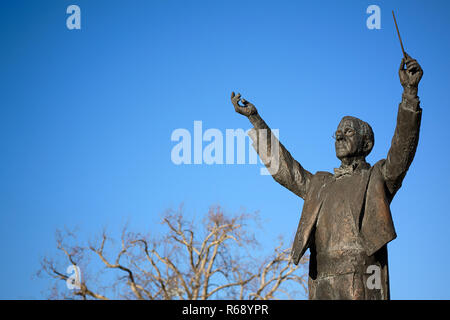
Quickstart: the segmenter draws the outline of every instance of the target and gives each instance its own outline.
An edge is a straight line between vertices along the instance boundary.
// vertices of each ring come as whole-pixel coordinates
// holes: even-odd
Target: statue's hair
[[[370,149],[366,151],[365,156],[367,156],[371,151],[373,147],[374,143],[374,134],[372,129],[370,125],[366,122],[358,118],[350,116],[344,116],[341,121],[341,122],[345,120],[350,120],[354,121],[359,124],[358,125],[358,132],[363,138],[364,142],[368,141],[372,142],[372,145]]]

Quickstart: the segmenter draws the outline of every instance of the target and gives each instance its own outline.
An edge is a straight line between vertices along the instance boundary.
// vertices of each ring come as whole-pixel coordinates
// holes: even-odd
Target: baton
[[[405,53],[401,38],[398,27],[394,13],[394,11],[392,11],[392,13],[393,17],[397,32],[401,47],[405,60],[407,59],[406,53]]]

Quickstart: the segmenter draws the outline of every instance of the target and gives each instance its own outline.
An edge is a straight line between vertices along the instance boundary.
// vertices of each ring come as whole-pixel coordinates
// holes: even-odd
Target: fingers
[[[421,68],[420,66],[416,60],[412,60],[407,63],[407,71],[411,73],[414,73],[421,70]]]
[[[231,95],[231,99],[233,104],[237,104],[239,101],[241,96],[239,92],[236,96],[234,92],[232,92]]]
[[[406,59],[405,61],[407,68],[409,68],[409,64],[410,65],[418,62],[405,52]]]
[[[236,96],[234,92],[234,90],[231,94],[231,99],[236,98],[236,99],[240,98],[241,94],[239,92]]]
[[[415,61],[410,55],[405,52],[405,57],[407,57],[403,59],[405,59],[405,63],[407,64],[411,62],[411,61]]]
[[[250,108],[254,108],[254,106],[250,101],[243,99],[241,100],[244,105],[244,107],[252,109]]]
[[[239,103],[241,96],[239,92],[236,96],[234,92],[232,92],[231,96],[231,100],[236,112],[242,114],[242,107]]]
[[[412,60],[408,60],[407,59],[406,64],[407,69],[411,68],[409,67],[413,65],[418,65],[417,61],[414,59],[410,59]]]
[[[404,61],[408,66],[408,63],[412,63],[410,62],[415,61],[410,55],[405,52],[405,57],[402,59],[406,60]]]

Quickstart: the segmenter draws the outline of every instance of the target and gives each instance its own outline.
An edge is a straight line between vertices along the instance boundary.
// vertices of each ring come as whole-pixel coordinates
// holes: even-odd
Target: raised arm
[[[260,116],[253,104],[246,100],[241,98],[240,94],[235,95],[233,91],[231,98],[235,111],[247,117],[252,124],[254,128],[250,130],[249,135],[253,141],[253,146],[263,162],[266,166],[274,179],[279,183],[303,199],[305,198],[312,175],[309,171],[305,170],[291,155],[273,134],[268,126]],[[243,105],[238,104],[241,101]]]
[[[420,102],[417,95],[418,91],[418,85],[422,77],[423,73],[422,69],[416,61],[406,54],[406,58],[402,59],[399,71],[400,82],[404,89],[401,103],[399,104],[396,128],[383,170],[384,170],[384,176],[388,189],[393,197],[400,187],[408,169],[414,157],[418,142],[422,110],[420,107]]]

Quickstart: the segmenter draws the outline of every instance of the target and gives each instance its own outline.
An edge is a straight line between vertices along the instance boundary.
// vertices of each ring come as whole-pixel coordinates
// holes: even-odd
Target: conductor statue
[[[374,299],[378,300],[390,298],[389,287],[387,244],[397,237],[390,211],[390,204],[400,187],[415,154],[418,142],[422,108],[417,95],[419,82],[423,72],[418,62],[405,53],[400,65],[399,74],[400,82],[404,90],[398,110],[396,127],[387,156],[372,166],[364,160],[374,146],[374,136],[371,126],[358,118],[347,116],[342,118],[335,133],[335,149],[337,158],[341,161],[341,165],[332,173],[320,171],[314,174],[303,168],[276,138],[262,118],[253,104],[232,92],[231,99],[235,111],[247,117],[254,127],[249,134],[253,141],[254,147],[276,181],[304,200],[304,205],[291,252],[293,261],[296,265],[309,247],[310,252],[309,277],[308,283],[309,299]],[[268,132],[271,137],[264,143],[260,143],[261,132]],[[270,163],[278,160],[277,170],[271,170]],[[273,156],[271,150],[277,144],[279,152]],[[373,284],[370,280],[372,275],[380,276]]]

